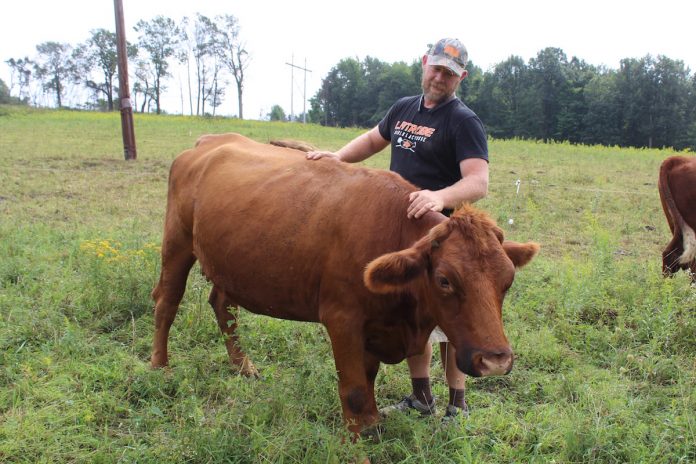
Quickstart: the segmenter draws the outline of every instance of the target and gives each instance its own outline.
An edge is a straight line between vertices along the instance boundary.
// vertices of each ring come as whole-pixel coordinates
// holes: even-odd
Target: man
[[[360,162],[391,144],[391,169],[423,190],[410,194],[406,217],[416,220],[429,211],[438,211],[448,215],[459,205],[465,202],[474,202],[486,196],[488,187],[488,155],[486,134],[481,121],[454,93],[467,74],[468,51],[458,39],[445,38],[438,41],[422,58],[422,95],[400,98],[377,126],[356,138],[334,153],[326,151],[312,151],[307,154],[308,160],[331,156],[350,163]],[[413,393],[394,406],[383,408],[381,412],[414,409],[425,415],[435,412],[435,403],[430,386],[430,362],[432,358],[432,342],[441,342],[441,355],[449,390],[449,402],[444,416],[448,420],[468,410],[464,397],[466,376],[456,366],[455,351],[441,331],[436,327],[424,353],[407,359],[411,378]]]

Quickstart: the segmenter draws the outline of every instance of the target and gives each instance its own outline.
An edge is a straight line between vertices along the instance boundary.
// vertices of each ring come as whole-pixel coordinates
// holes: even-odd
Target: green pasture
[[[204,133],[239,132],[262,142],[277,138],[299,139],[334,150],[362,131],[309,125],[135,114],[138,161],[124,162],[119,114],[39,110],[0,106],[0,463],[349,463],[368,457],[372,463],[696,463],[696,289],[683,272],[668,280],[661,276],[661,252],[670,236],[655,187],[659,163],[673,152],[491,139],[491,194],[477,205],[489,212],[512,240],[535,240],[543,246],[539,257],[519,272],[504,305],[505,328],[517,356],[510,376],[469,380],[467,398],[472,416],[458,424],[443,428],[439,417],[389,416],[380,435],[350,444],[342,422],[333,361],[326,333],[320,325],[282,321],[240,312],[242,343],[263,375],[260,379],[244,378],[228,366],[225,349],[207,299],[209,286],[195,269],[170,337],[170,368],[153,371],[148,366],[153,325],[151,290],[157,278],[168,169],[172,159]],[[379,406],[399,400],[411,390],[405,363],[382,367],[376,383]],[[434,365],[434,391],[443,410],[447,394],[439,362]],[[366,164],[386,169],[389,156],[385,151]]]

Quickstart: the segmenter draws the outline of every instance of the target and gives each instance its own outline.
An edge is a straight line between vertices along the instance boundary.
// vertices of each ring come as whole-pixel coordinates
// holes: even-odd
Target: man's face
[[[426,107],[434,106],[447,100],[453,96],[461,80],[466,76],[466,72],[461,76],[459,76],[445,66],[433,65],[429,65],[425,63],[425,56],[423,62],[422,88],[426,102]]]

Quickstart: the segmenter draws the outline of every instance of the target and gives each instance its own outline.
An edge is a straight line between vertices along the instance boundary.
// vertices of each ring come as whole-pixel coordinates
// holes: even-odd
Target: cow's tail
[[[685,224],[682,230],[683,235],[684,251],[679,260],[680,263],[686,265],[690,263],[696,259],[696,234],[694,230],[690,227]]]
[[[669,178],[669,172],[678,161],[675,157],[666,160],[661,164],[659,176],[658,190],[662,200],[667,209],[666,213],[671,217],[674,235],[681,233],[682,237],[684,250],[682,254],[678,259],[679,263],[685,265],[696,259],[696,233],[685,221],[674,201],[670,187]]]

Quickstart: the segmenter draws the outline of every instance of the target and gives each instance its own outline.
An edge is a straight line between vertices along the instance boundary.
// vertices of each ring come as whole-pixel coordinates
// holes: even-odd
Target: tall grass
[[[539,240],[543,253],[518,275],[504,306],[505,327],[516,353],[515,367],[510,376],[468,380],[470,418],[450,427],[441,426],[440,417],[389,416],[380,435],[351,444],[343,427],[332,355],[325,330],[319,325],[287,322],[240,312],[240,340],[262,373],[261,380],[243,378],[228,366],[225,349],[207,301],[208,284],[195,269],[171,333],[171,367],[153,372],[148,366],[153,324],[150,291],[157,277],[168,167],[172,159],[203,133],[237,131],[263,142],[275,138],[301,139],[334,150],[361,132],[357,129],[332,129],[309,125],[135,114],[138,161],[123,162],[118,115],[0,107],[0,462],[232,462],[237,463],[356,462],[367,456],[375,463],[610,462],[680,463],[696,462],[696,292],[685,275],[662,279],[659,253],[670,237],[655,188],[658,164],[669,152],[492,139],[490,196],[480,202],[514,240]],[[382,367],[377,380],[378,404],[394,402],[410,391],[407,369],[403,364]],[[448,394],[439,363],[433,365],[434,390],[442,406]],[[386,168],[389,154],[384,152],[368,161],[372,167]]]

